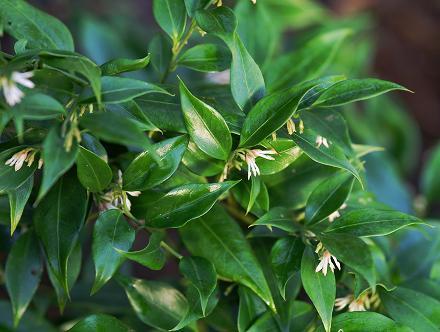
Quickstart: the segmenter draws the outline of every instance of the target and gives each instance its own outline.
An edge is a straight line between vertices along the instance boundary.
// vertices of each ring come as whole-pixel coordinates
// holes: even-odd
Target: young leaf
[[[185,30],[186,20],[186,10],[185,6],[184,1],[180,0],[153,0],[153,13],[155,18],[157,22],[164,31],[168,34],[175,44],[179,41],[183,34]]]
[[[228,181],[229,182],[202,184],[187,184],[176,188],[164,194],[160,194],[155,197],[147,192],[144,193],[133,202],[133,212],[135,216],[141,216],[146,219],[146,224],[151,227],[158,228],[176,228],[181,227],[189,221],[199,217],[203,215],[209,211],[220,196],[234,186],[238,182]]]
[[[110,167],[104,160],[94,153],[80,146],[76,162],[77,166],[77,174],[78,178],[81,183],[88,191],[93,192],[98,192],[104,190],[110,184],[113,175]]]
[[[33,176],[31,176],[22,184],[14,190],[7,191],[8,195],[10,208],[11,230],[10,234],[12,236],[17,227],[20,220],[22,216],[24,209],[32,191],[33,185]]]
[[[135,233],[120,210],[113,209],[106,211],[99,216],[94,226],[92,250],[95,267],[95,280],[92,289],[92,294],[96,293],[114,274],[125,259],[114,249],[118,249],[126,251],[130,249],[135,237]]]
[[[133,279],[126,277],[119,276],[118,281],[125,290],[127,296],[130,303],[138,318],[147,325],[160,330],[171,330],[179,323],[187,311],[188,307],[187,299],[176,289],[162,282],[137,279]]]
[[[188,140],[186,136],[180,136],[156,143],[153,147],[160,161],[156,162],[149,151],[146,151],[137,156],[131,163],[123,174],[123,188],[128,191],[139,190],[141,191],[152,188],[160,184],[172,176],[178,167],[188,144]]]
[[[393,210],[380,210],[372,208],[364,208],[362,209],[356,209],[343,214],[337,221],[329,226],[325,232],[328,233],[332,233],[349,234],[355,236],[381,236],[388,235],[410,225],[426,224],[423,221],[416,217]]]
[[[258,297],[248,288],[243,286],[239,286],[238,290],[239,298],[239,304],[237,324],[238,324],[238,331],[241,332],[247,331],[251,324],[260,316],[267,311],[267,308],[262,300]]]
[[[104,314],[95,314],[82,319],[73,326],[68,332],[78,332],[101,331],[124,332],[134,332],[134,330],[129,327],[119,320],[111,316]]]
[[[181,258],[179,265],[179,268],[181,272],[191,283],[197,290],[199,294],[202,311],[203,315],[205,315],[206,310],[210,296],[214,291],[216,287],[217,281],[217,277],[214,265],[211,262],[204,258],[195,256],[189,256]]]
[[[390,91],[396,90],[409,91],[409,90],[402,86],[395,83],[371,78],[366,79],[351,79],[342,81],[333,85],[322,94],[313,105],[313,107],[334,107],[357,101],[363,100],[375,97]]]
[[[316,187],[310,195],[306,204],[305,216],[307,224],[314,224],[322,220],[340,208],[347,198],[351,191],[354,177],[349,172],[343,172],[325,180]]]
[[[194,255],[200,256],[205,258],[213,263],[218,274],[222,277],[239,283],[250,288],[254,292],[270,307],[274,308],[273,300],[269,288],[259,264],[255,257],[249,244],[246,240],[240,228],[232,218],[219,206],[215,206],[209,213],[202,217],[197,219],[180,229],[180,233],[187,248]]]
[[[311,248],[307,247],[304,251],[301,264],[301,278],[303,286],[306,292],[319,314],[323,323],[326,332],[329,332],[332,324],[332,315],[336,292],[335,277],[333,273],[329,273],[325,276],[320,272],[315,272],[315,269],[318,264],[318,259]]]
[[[164,233],[160,231],[154,231],[150,236],[148,245],[144,249],[137,251],[126,251],[116,248],[115,249],[120,255],[126,258],[136,262],[152,270],[161,270],[163,267],[166,261],[165,253],[161,247],[161,242],[164,238]]]
[[[45,252],[49,268],[58,282],[67,294],[69,293],[68,278],[68,261],[77,243],[78,237],[83,225],[86,212],[87,200],[86,192],[73,174],[69,173],[61,178],[42,200],[35,210],[34,217],[34,224],[37,236],[41,242]]]
[[[131,59],[119,58],[112,60],[105,63],[100,66],[103,76],[112,76],[120,74],[126,72],[130,72],[139,70],[144,68],[150,63],[150,57],[149,53],[146,57],[138,59]]]
[[[286,290],[287,282],[293,277],[296,272],[300,271],[302,258],[304,250],[304,244],[300,238],[289,237],[285,237],[278,240],[277,241],[272,248],[270,256],[273,269],[278,281],[278,288],[283,298],[286,299]]]
[[[0,21],[4,22],[4,27],[6,32],[18,40],[25,39],[27,48],[36,49],[57,49],[70,51],[74,50],[73,38],[69,31],[63,23],[57,19],[39,10],[22,0],[0,0]]]
[[[71,168],[75,161],[78,153],[78,142],[74,138],[69,151],[66,152],[65,141],[59,134],[59,127],[55,126],[49,132],[43,143],[43,149],[42,156],[44,161],[43,176],[38,195],[37,202],[40,202],[41,200],[60,177]]]
[[[180,92],[182,109],[187,130],[192,139],[202,151],[214,158],[222,160],[226,160],[229,156],[232,144],[232,139],[227,124],[219,113],[211,107],[192,95],[183,82],[184,81],[180,81]]]
[[[38,287],[43,269],[39,246],[34,234],[31,230],[20,236],[13,246],[9,254],[5,270],[6,288],[12,303],[13,317],[14,326],[17,326],[19,322],[26,310]]]
[[[415,331],[438,331],[440,327],[440,302],[431,297],[410,289],[402,287],[398,287],[392,291],[380,290],[380,296],[386,311],[394,320],[411,328]]]
[[[201,44],[193,47],[184,52],[178,59],[178,65],[202,72],[219,72],[227,69],[231,61],[231,56],[229,51],[225,48],[221,46],[214,44]]]

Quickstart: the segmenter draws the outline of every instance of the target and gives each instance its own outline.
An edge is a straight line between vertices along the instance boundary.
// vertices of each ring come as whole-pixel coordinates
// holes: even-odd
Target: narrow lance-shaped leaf
[[[80,146],[78,155],[76,163],[77,165],[77,172],[78,178],[81,183],[88,191],[93,192],[98,192],[104,190],[110,184],[113,175],[110,167],[104,160],[94,153]]]
[[[125,251],[130,249],[135,237],[135,231],[129,224],[120,210],[113,209],[106,211],[99,216],[94,226],[93,237],[92,250],[95,267],[95,280],[92,289],[92,294],[97,292],[114,274],[125,259],[124,256],[120,255],[115,249],[117,248]]]
[[[187,88],[184,83],[180,81],[180,88],[181,104],[185,122],[188,132],[192,139],[202,151],[214,158],[225,160],[229,157],[232,144],[232,140],[230,132],[226,123],[220,114],[214,109],[194,96]]]
[[[39,246],[34,234],[31,230],[20,236],[13,246],[7,260],[5,272],[6,288],[12,303],[14,326],[17,326],[19,322],[26,310],[38,287],[43,269]]]
[[[11,227],[11,236],[12,236],[17,227],[20,220],[24,211],[24,209],[32,191],[33,185],[33,176],[31,176],[22,184],[14,190],[9,190],[8,193],[10,209]]]
[[[26,95],[20,103],[16,105],[12,110],[14,117],[17,117],[25,119],[38,120],[42,120],[54,118],[59,117],[65,114],[66,112],[63,106],[55,99],[50,96],[40,93]]]
[[[111,316],[104,314],[97,314],[95,315],[91,315],[87,317],[82,319],[73,326],[68,332],[78,332],[101,331],[124,332],[134,332],[134,330],[129,327],[119,320]]]
[[[146,219],[146,224],[151,227],[160,228],[181,227],[189,221],[203,215],[209,211],[220,196],[234,186],[238,182],[228,181],[229,182],[202,184],[189,184],[178,187],[164,194],[151,193],[146,192],[136,199],[133,200],[133,212],[135,216],[139,216]]]
[[[339,82],[328,89],[323,93],[313,105],[313,107],[334,107],[357,101],[363,100],[375,97],[390,91],[396,90],[409,91],[409,90],[402,86],[395,83],[371,78],[366,79],[351,79]]]
[[[292,215],[287,208],[283,207],[274,207],[265,214],[255,221],[250,227],[257,226],[265,226],[271,229],[274,227],[281,229],[287,232],[294,232],[298,230],[298,227],[294,224]]]
[[[209,261],[203,257],[191,256],[182,258],[179,264],[179,268],[181,272],[191,283],[197,290],[199,294],[202,311],[204,315],[206,310],[210,296],[214,291],[216,287],[217,281],[217,277],[214,265]]]
[[[239,306],[237,323],[239,332],[247,331],[251,324],[260,316],[267,311],[267,309],[263,301],[258,297],[248,288],[243,286],[239,286],[238,290],[239,298]]]
[[[136,71],[145,68],[149,64],[150,60],[150,56],[149,53],[146,57],[138,59],[133,59],[119,58],[111,60],[101,65],[102,76],[111,76],[120,74],[126,72]]]
[[[160,26],[170,37],[173,41],[174,44],[176,44],[182,36],[184,32],[187,18],[185,4],[183,0],[153,0],[153,13],[155,18],[157,22]]]
[[[193,47],[184,52],[178,59],[178,65],[189,68],[193,70],[204,72],[219,72],[227,69],[231,61],[231,56],[229,51],[224,47],[214,44],[201,44]]]
[[[301,264],[301,278],[303,286],[306,292],[319,314],[323,323],[326,332],[329,332],[332,324],[332,315],[336,292],[336,286],[334,274],[330,272],[325,276],[320,272],[315,272],[315,269],[318,264],[318,259],[311,248],[307,247],[304,252]]]
[[[86,212],[87,198],[86,192],[76,178],[75,174],[69,173],[62,177],[43,199],[35,210],[34,217],[34,222],[36,233],[43,246],[49,267],[55,277],[67,293],[69,292],[67,272],[68,266],[68,261],[77,242],[80,231],[83,225]]]

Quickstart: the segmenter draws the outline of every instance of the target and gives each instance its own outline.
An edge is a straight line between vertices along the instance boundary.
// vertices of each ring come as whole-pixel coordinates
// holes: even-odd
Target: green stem
[[[163,241],[161,241],[160,245],[167,251],[178,259],[180,260],[184,257],[178,253],[178,252],[165,242]]]

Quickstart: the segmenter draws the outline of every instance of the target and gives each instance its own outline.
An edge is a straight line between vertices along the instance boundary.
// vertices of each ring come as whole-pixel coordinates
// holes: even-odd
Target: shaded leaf
[[[33,185],[33,176],[31,176],[22,184],[14,190],[10,190],[7,192],[8,194],[10,208],[11,230],[11,236],[12,236],[17,227],[20,220],[22,216],[24,209],[32,191]]]
[[[110,184],[113,175],[110,167],[104,160],[94,153],[80,146],[76,162],[77,166],[77,172],[78,178],[81,183],[88,191],[93,192],[98,192],[104,190]]]
[[[206,72],[219,72],[227,69],[231,61],[231,56],[229,51],[225,48],[221,46],[214,44],[201,44],[193,47],[187,50],[179,57],[178,61],[178,65],[192,69],[197,71]]]
[[[67,331],[72,332],[87,332],[91,331],[102,332],[106,331],[119,332],[133,332],[134,330],[129,327],[119,320],[111,316],[104,314],[97,314],[85,317],[75,324],[72,328]]]
[[[160,26],[170,37],[174,43],[177,43],[183,34],[185,29],[186,21],[186,10],[184,1],[180,0],[153,0],[153,13],[155,18],[157,22]]]
[[[150,56],[149,53],[146,57],[138,59],[133,59],[119,58],[111,60],[105,63],[100,66],[101,67],[102,75],[107,76],[111,76],[120,74],[126,72],[136,71],[145,68],[149,64],[150,60]]]

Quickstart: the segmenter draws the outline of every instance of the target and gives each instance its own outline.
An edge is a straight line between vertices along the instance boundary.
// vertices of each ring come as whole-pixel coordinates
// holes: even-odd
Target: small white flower
[[[335,307],[337,311],[343,310],[343,309],[351,303],[354,299],[353,295],[350,294],[344,297],[336,298],[335,303]]]
[[[323,145],[327,148],[329,148],[329,144],[326,138],[322,136],[318,135],[315,142],[317,146],[318,149],[321,145]]]
[[[255,176],[260,175],[260,170],[257,164],[256,163],[256,158],[260,157],[261,158],[268,160],[274,160],[274,159],[271,155],[277,154],[278,153],[274,150],[269,150],[254,149],[250,150],[245,150],[241,152],[237,153],[243,161],[245,161],[248,166],[248,178],[249,180],[252,175]]]
[[[38,162],[38,169],[41,169],[42,167],[44,162],[42,158],[40,156],[40,158]]]
[[[303,134],[305,128],[304,123],[302,120],[300,120],[299,125],[299,130],[300,134]]]
[[[5,165],[10,166],[14,166],[14,170],[16,171],[20,170],[25,162],[26,162],[29,168],[32,164],[35,158],[36,150],[32,148],[26,148],[16,153],[9,159],[5,162]]]
[[[254,5],[255,5],[257,0],[251,0]]]
[[[295,132],[296,132],[296,127],[294,121],[290,118],[287,122],[286,124],[287,128],[288,134],[291,135]]]
[[[340,210],[345,209],[347,207],[346,203],[343,203],[338,210],[334,212],[328,216],[329,222],[331,223],[336,219],[340,217]]]
[[[17,72],[13,72],[10,78],[4,77],[0,77],[0,84],[3,90],[4,96],[8,105],[13,106],[17,104],[21,101],[25,94],[18,88],[17,84],[21,85],[28,88],[34,88],[34,84],[29,78],[33,77],[33,72],[27,72],[23,73]]]
[[[141,191],[127,191],[125,192],[131,196],[136,197],[138,197],[141,193]]]
[[[332,272],[334,272],[335,268],[341,269],[341,266],[339,262],[335,256],[331,255],[331,254],[328,250],[324,249],[322,243],[320,242],[317,247],[315,251],[317,253],[322,252],[319,259],[320,261],[318,265],[315,270],[315,272],[320,272],[321,270],[323,274],[326,275],[329,267]]]

